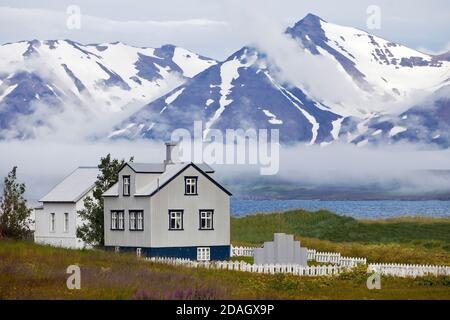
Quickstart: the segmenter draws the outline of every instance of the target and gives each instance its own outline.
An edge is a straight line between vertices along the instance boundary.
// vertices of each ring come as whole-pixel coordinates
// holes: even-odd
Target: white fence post
[[[286,264],[288,265],[261,265],[249,264],[243,261],[198,262],[183,258],[155,257],[145,258],[146,261],[169,264],[194,268],[202,267],[212,269],[233,270],[247,272],[267,273],[271,274],[280,273],[288,273],[301,276],[330,276],[339,274],[341,270],[349,268],[359,264],[366,264],[367,260],[363,258],[342,257],[338,254],[328,252],[324,253],[309,250],[307,256],[311,258],[314,253],[314,258],[318,261],[328,261],[332,263],[325,266],[305,266]],[[450,275],[450,266],[422,265],[401,264],[387,263],[389,264],[373,263],[367,265],[367,273],[378,272],[383,275],[387,275],[401,277],[415,277],[428,275],[441,276]],[[248,251],[242,250],[237,252],[241,254]],[[333,263],[339,257],[339,264]]]
[[[446,266],[424,265],[398,264],[391,263],[387,264],[368,264],[368,272],[378,272],[384,275],[388,275],[400,277],[412,277],[414,278],[420,276],[431,275],[435,276],[448,275],[449,274],[450,267]]]

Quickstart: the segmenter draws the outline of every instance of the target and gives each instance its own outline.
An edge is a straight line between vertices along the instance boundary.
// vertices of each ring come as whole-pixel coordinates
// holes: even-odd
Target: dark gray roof
[[[128,165],[137,173],[163,173],[165,168],[163,163],[141,163],[127,162],[127,166]],[[209,165],[205,163],[200,163],[202,164],[196,164],[200,169],[207,173],[213,173],[214,171]],[[185,164],[189,164],[187,163],[182,163]]]
[[[62,181],[52,189],[49,193],[39,200],[41,202],[76,202],[80,199],[94,187],[99,171],[98,167],[79,167],[69,175]]]
[[[203,174],[207,178],[216,185],[229,195],[232,194],[222,186],[216,181],[207,174],[215,171],[211,167],[206,164],[201,165],[197,165],[193,163],[176,163],[168,166],[164,172],[156,179],[152,181],[148,184],[136,190],[136,196],[151,196],[160,190],[174,178],[182,172],[189,166],[193,166]],[[118,183],[115,183],[110,189],[103,193],[103,196],[107,197],[110,196],[119,196]],[[206,171],[202,168],[205,168],[211,171]]]
[[[164,164],[162,163],[139,163],[129,162],[127,163],[135,172],[140,173],[162,173],[164,170]]]

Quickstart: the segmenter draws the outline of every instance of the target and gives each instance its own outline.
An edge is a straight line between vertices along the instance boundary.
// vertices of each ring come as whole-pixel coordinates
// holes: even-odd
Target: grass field
[[[7,240],[0,240],[0,299],[446,299],[450,299],[450,277],[425,277],[413,279],[382,277],[381,290],[367,290],[366,285],[367,274],[364,267],[334,277],[302,277],[287,275],[266,275],[220,270],[192,269],[152,263],[140,260],[130,254],[117,254],[100,250],[74,250],[37,245],[32,243]],[[232,239],[235,244],[259,244],[265,240],[270,240],[274,231],[282,231],[294,233],[308,246],[316,249],[341,252],[346,255],[367,256],[370,260],[391,261],[416,260],[411,262],[442,263],[449,264],[449,221],[444,219],[412,219],[408,218],[385,221],[359,221],[334,215],[327,212],[310,213],[302,211],[294,211],[281,218],[277,215],[252,216],[232,220]],[[68,290],[66,286],[66,267],[75,263],[81,267],[81,290]]]
[[[409,217],[381,220],[357,220],[350,217],[340,216],[327,211],[310,212],[301,210],[296,210],[278,214],[260,214],[231,219],[231,234],[232,242],[236,244],[254,246],[273,239],[273,232],[283,232],[295,235],[295,238],[301,241],[302,245],[316,250],[341,252],[344,256],[367,257],[369,262],[383,262],[441,264],[450,265],[450,219],[440,218]]]

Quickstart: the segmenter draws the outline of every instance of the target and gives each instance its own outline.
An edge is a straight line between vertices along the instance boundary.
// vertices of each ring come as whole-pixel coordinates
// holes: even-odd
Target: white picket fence
[[[286,273],[301,276],[331,276],[339,274],[343,267],[334,265],[322,266],[312,266],[306,267],[298,265],[260,265],[250,264],[243,261],[221,261],[203,262],[193,261],[188,259],[174,258],[153,257],[151,258],[146,258],[146,260],[153,262],[175,265],[180,265],[193,268],[197,268],[201,267],[211,269],[217,269],[259,273],[271,274],[280,273]]]
[[[253,257],[255,247],[244,247],[242,246],[236,247],[232,245],[231,244],[230,252],[230,256],[237,256],[244,257],[242,256],[249,257]]]
[[[368,264],[368,273],[377,272],[383,275],[386,275],[402,277],[420,277],[428,275],[439,276],[443,276],[450,275],[450,266],[421,265],[403,264]]]
[[[316,261],[322,263],[328,263],[335,264],[346,267],[352,267],[356,265],[363,264],[367,264],[367,258],[349,257],[341,256],[341,253],[333,252],[319,252],[313,249],[308,249],[308,261]]]
[[[313,249],[308,249],[307,252],[308,261],[316,261],[322,263],[328,263],[346,267],[352,267],[359,264],[367,264],[367,258],[345,257],[339,253],[333,252],[319,252]],[[231,246],[230,256],[241,256],[252,257],[255,247],[242,247],[244,246],[237,247]]]
[[[312,266],[305,267],[298,265],[260,265],[250,264],[243,261],[220,261],[202,262],[178,258],[153,257],[151,258],[144,258],[148,261],[188,267],[193,268],[202,268],[224,270],[229,270],[269,274],[284,273],[301,276],[331,276],[338,275],[341,271],[352,267],[334,265]],[[427,275],[440,276],[450,276],[450,266],[419,265],[405,264],[369,264],[367,268],[368,273],[378,272],[383,275],[402,277],[422,277]]]

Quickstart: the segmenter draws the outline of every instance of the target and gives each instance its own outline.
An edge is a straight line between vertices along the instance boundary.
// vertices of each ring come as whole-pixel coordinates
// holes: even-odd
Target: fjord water
[[[362,219],[368,219],[385,218],[401,216],[419,216],[442,217],[450,217],[450,201],[431,200],[421,201],[391,200],[350,201],[348,200],[335,201],[309,200],[248,200],[232,199],[231,204],[231,212],[233,216],[240,216],[258,213],[280,212],[295,209],[303,209],[313,211],[324,209],[340,214]]]

